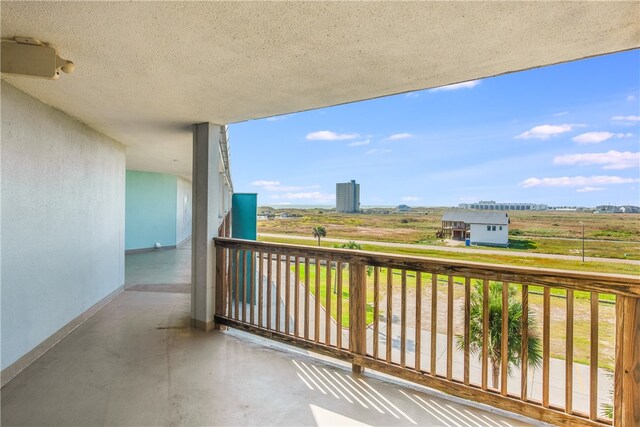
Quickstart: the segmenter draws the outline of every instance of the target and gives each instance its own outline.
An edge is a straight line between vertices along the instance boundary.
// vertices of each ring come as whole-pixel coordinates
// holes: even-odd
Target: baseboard
[[[191,321],[191,327],[197,329],[204,330],[202,331],[208,332],[214,329],[214,322],[212,321],[204,321],[197,319],[192,318]]]
[[[192,235],[189,235],[189,236],[177,244],[176,247],[179,248],[183,247],[186,244],[191,240]]]
[[[9,382],[16,376],[74,330],[124,291],[124,285],[119,287],[108,295],[65,325],[16,361],[0,372],[0,387],[4,387]]]
[[[129,250],[125,250],[125,254],[129,254],[140,253],[155,251],[165,250],[172,249],[176,249],[176,245],[169,245],[165,246],[162,246],[158,248],[153,247],[147,248],[133,249]]]

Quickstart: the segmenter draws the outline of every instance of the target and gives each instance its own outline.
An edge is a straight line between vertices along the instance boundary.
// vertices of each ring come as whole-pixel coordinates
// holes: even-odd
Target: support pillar
[[[224,213],[223,199],[224,183],[219,182],[221,178],[220,169],[224,170],[221,157],[220,148],[221,126],[209,123],[193,124],[193,175],[192,183],[193,193],[192,222],[193,226],[192,235],[192,296],[191,323],[193,327],[207,331],[213,329],[214,310],[215,304],[215,267],[216,259],[213,238],[217,236],[219,222]]]

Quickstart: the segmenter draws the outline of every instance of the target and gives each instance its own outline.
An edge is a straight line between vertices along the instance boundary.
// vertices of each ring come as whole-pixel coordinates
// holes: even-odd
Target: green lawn
[[[501,255],[474,253],[452,252],[414,248],[406,248],[390,247],[379,245],[362,245],[363,250],[375,252],[449,259],[505,265],[546,268],[578,271],[636,275],[640,272],[639,265],[630,264],[603,262],[587,262],[583,264],[579,261],[544,258],[521,257],[510,255]],[[258,240],[267,242],[295,244],[309,246],[316,246],[316,242],[308,240],[283,237],[274,238],[261,236]],[[322,247],[334,247],[335,243],[329,242],[321,242]]]
[[[574,363],[588,364],[590,355],[590,293],[575,291],[574,296]],[[614,351],[614,340],[615,296],[610,294],[600,294],[599,341],[599,366],[612,369],[613,362],[610,356]],[[566,291],[561,289],[551,289],[551,357],[565,360],[566,314]],[[331,295],[331,317],[337,318],[337,291],[336,269],[332,268],[332,279],[329,288],[326,282],[327,266],[319,266],[320,282],[319,290],[321,306],[325,307],[327,292]],[[529,304],[532,314],[532,333],[542,336],[542,321],[543,287],[529,286]],[[447,276],[439,276],[438,281],[438,333],[446,333],[446,313],[442,310],[447,300]],[[342,314],[341,318],[342,326],[346,328],[349,324],[349,310],[348,267],[342,270]],[[423,327],[427,329],[430,316],[430,300],[431,274],[422,273],[423,296]],[[374,279],[371,273],[367,278],[366,317],[367,325],[374,321]],[[381,268],[379,273],[380,315],[385,316],[386,306],[385,302],[387,269]],[[454,277],[454,302],[461,305],[464,297],[464,277]],[[416,274],[408,271],[407,280],[408,304],[415,304],[415,300]],[[393,295],[399,295],[401,291],[401,270],[393,270]],[[309,271],[310,293],[315,296],[315,281],[316,273],[315,266],[311,265]],[[300,264],[300,282],[304,282],[305,266]],[[415,317],[415,312],[408,317],[409,328]],[[454,312],[457,323],[461,322],[460,313]],[[399,308],[395,303],[394,310],[397,316]],[[520,284],[515,284],[521,294]],[[425,310],[429,311],[425,317]]]

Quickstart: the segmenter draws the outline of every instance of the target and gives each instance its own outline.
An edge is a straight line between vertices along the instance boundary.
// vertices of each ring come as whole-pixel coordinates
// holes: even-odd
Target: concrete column
[[[193,194],[192,199],[193,203],[192,212],[193,217],[192,246],[192,326],[207,331],[213,329],[213,322],[215,302],[215,248],[212,239],[217,236],[219,222],[219,216],[223,209],[220,202],[221,198],[221,189],[219,172],[222,164],[219,144],[221,127],[210,123],[193,124]]]

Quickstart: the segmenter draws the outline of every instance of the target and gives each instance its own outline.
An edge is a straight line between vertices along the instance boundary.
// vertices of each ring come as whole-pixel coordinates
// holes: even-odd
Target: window
[[[499,226],[499,230],[502,231],[503,227],[501,226]]]
[[[491,226],[488,225],[487,227],[487,231],[491,231]]]
[[[496,226],[492,226],[492,231],[496,231]]]

